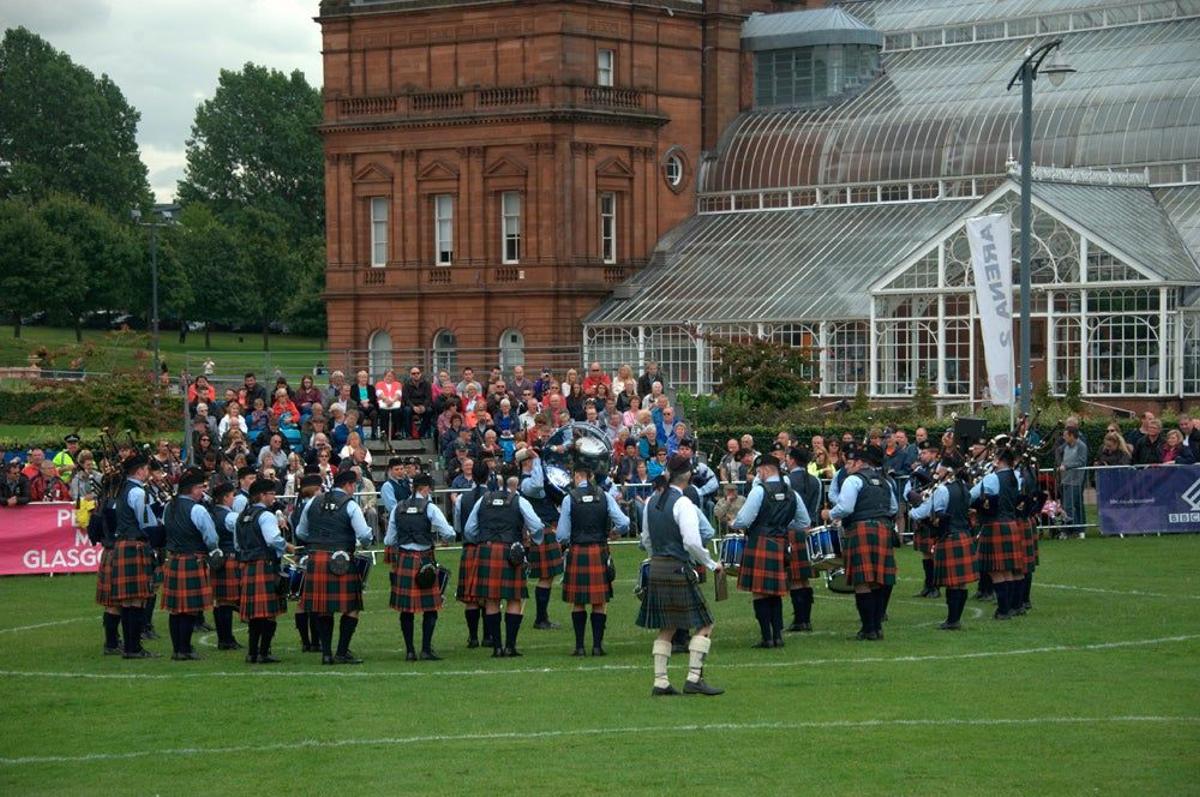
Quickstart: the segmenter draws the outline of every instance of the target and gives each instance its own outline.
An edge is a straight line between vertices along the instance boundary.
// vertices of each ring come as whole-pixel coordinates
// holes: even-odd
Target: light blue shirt
[[[948,488],[944,485],[939,485],[934,490],[931,497],[918,506],[910,510],[909,515],[912,520],[923,520],[944,512],[948,507]]]
[[[1010,468],[1005,468],[986,475],[971,488],[970,495],[972,502],[976,501],[984,494],[995,496],[1000,495],[1000,482],[998,477],[998,473],[1013,470]],[[1018,487],[1022,487],[1022,480],[1019,473],[1015,473]]]
[[[546,497],[544,470],[540,458],[534,460],[528,478],[522,478],[520,485],[520,490],[521,494],[528,497],[541,499]]]
[[[236,492],[231,507],[231,511],[234,516],[239,515],[249,504],[249,500],[247,496],[240,492]]]
[[[731,525],[735,529],[748,529],[757,517],[762,506],[765,494],[765,489],[761,484],[756,482]],[[793,496],[796,506],[794,515],[788,526],[789,530],[802,530],[807,529],[811,522],[803,501],[794,491],[789,489]],[[767,480],[769,482],[781,482],[782,480],[778,475]]]
[[[532,541],[536,544],[541,544],[544,538],[544,525],[524,496],[517,495],[517,505],[523,518],[525,530],[529,532]],[[464,539],[475,544],[478,540],[478,518],[479,510],[485,501],[481,498],[473,507],[464,527]]]
[[[394,486],[390,478],[387,478],[380,489],[380,500],[383,502],[386,512],[390,515],[394,510],[399,501],[396,495]]]
[[[226,530],[232,533],[236,532],[236,523],[240,512],[235,510],[231,507],[229,511],[225,514],[224,523]]]
[[[349,518],[359,546],[370,546],[373,542],[373,535],[360,506],[352,499],[344,505]],[[321,498],[323,494],[319,493],[307,500],[301,513],[301,518],[295,531],[296,538],[303,541],[308,539],[308,510],[314,500]],[[345,491],[335,487],[331,492],[345,495]]]
[[[556,538],[560,544],[570,542],[571,528],[570,514],[572,497],[569,492],[564,498],[560,508],[560,518],[556,533]],[[630,525],[630,521],[611,494],[606,492],[605,497],[608,516],[615,530],[621,533],[627,531]],[[576,486],[582,489],[588,487],[588,480],[576,481]]]
[[[127,495],[127,506],[133,510],[134,514],[137,519],[140,529],[156,528],[160,525],[160,521],[154,513],[148,509],[147,498],[144,483],[130,477],[132,486]]]
[[[838,503],[842,475],[845,471],[839,468],[835,472],[831,479],[827,494],[831,506]]]
[[[281,556],[286,550],[286,542],[280,532],[277,519],[274,513],[268,510],[259,514],[258,521],[259,528],[267,547],[273,549],[277,557]],[[235,551],[239,549],[236,534],[234,540]],[[251,506],[266,508],[263,503],[256,503]],[[229,517],[234,517],[232,512]]]
[[[206,546],[210,550],[216,549],[219,543],[216,528],[210,513],[202,503],[196,502],[191,509],[189,515],[192,522],[200,532]]]
[[[433,532],[444,541],[453,541],[456,535],[454,530],[450,525],[441,510],[430,500],[426,506],[425,516],[430,520]],[[398,533],[395,521],[395,507],[389,514],[387,529],[384,541],[385,546],[395,546]],[[409,543],[398,547],[404,550],[417,551],[424,551],[429,550],[431,546],[414,543]]]
[[[842,519],[851,515],[854,511],[862,483],[862,479],[848,479],[837,493],[837,500],[830,513],[830,517],[834,519]],[[894,514],[898,512],[898,504],[894,490],[889,488],[889,499],[890,511]]]

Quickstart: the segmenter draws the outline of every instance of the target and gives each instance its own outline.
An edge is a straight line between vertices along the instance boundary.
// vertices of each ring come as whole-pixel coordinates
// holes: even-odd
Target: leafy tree
[[[269,324],[278,318],[294,285],[295,259],[289,248],[286,222],[274,213],[251,206],[238,215],[235,228],[238,253],[238,267],[248,282],[249,289],[245,295],[248,301],[248,317],[259,322],[262,333],[264,351],[269,349]]]
[[[806,350],[760,339],[732,340],[710,337],[708,341],[720,361],[720,383],[716,391],[723,399],[727,397],[755,408],[768,408],[781,409],[805,402],[811,394],[811,379],[804,374],[812,367]]]
[[[140,114],[128,104],[119,88],[105,75],[98,78],[29,30],[19,27],[7,30],[0,44],[0,197],[24,196],[36,201],[60,191],[101,206],[118,215],[149,204],[151,197],[145,165],[141,162],[135,135]]]
[[[235,231],[224,224],[205,203],[193,203],[182,211],[180,219],[181,226],[176,245],[178,258],[191,286],[191,305],[186,314],[190,319],[205,322],[205,348],[211,348],[211,330],[214,323],[234,324],[243,321],[249,315],[251,302],[247,298],[251,290],[249,281],[239,265],[239,256]],[[181,325],[181,336],[186,329],[186,325]]]
[[[918,378],[915,388],[913,400],[913,411],[924,418],[934,414],[934,403],[931,388],[928,379],[922,376]]]
[[[13,325],[14,337],[21,337],[21,316],[36,308],[61,313],[78,297],[72,293],[72,281],[80,279],[80,265],[77,251],[73,250],[68,239],[56,234],[26,203],[19,200],[0,201],[0,311],[8,314]]]
[[[301,242],[294,250],[296,262],[296,275],[292,292],[283,313],[292,333],[322,338],[326,332],[326,315],[323,295],[325,287],[325,242],[323,238],[313,237]]]

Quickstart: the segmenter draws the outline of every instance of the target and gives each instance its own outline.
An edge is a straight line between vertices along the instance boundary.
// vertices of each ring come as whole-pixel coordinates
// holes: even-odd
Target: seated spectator
[[[527,431],[535,424],[537,416],[540,412],[540,408],[536,399],[531,397],[525,401],[524,405],[525,411],[518,416],[519,427],[519,431]]]
[[[375,393],[379,411],[380,424],[385,434],[392,440],[401,439],[407,436],[404,428],[403,415],[402,384],[396,379],[395,370],[388,368],[384,373],[383,379],[375,383]]]
[[[653,387],[656,383],[659,385],[658,390],[661,393],[666,384],[666,377],[661,372],[656,362],[652,361],[647,361],[644,366],[644,371],[637,381],[637,389],[639,394],[643,396],[650,395],[653,391]]]
[[[654,458],[647,462],[647,473],[650,480],[654,479],[666,472],[667,460],[667,450],[665,445],[657,448]]]
[[[216,399],[216,394],[215,390],[206,377],[202,375],[197,377],[188,387],[186,400],[190,408],[194,409],[195,405],[200,402],[211,404],[215,403]]]
[[[1196,462],[1191,450],[1183,441],[1183,435],[1179,429],[1171,429],[1166,435],[1166,442],[1162,452],[1162,463],[1167,464],[1173,464],[1188,465]]]
[[[468,429],[473,429],[477,422],[478,412],[486,410],[486,402],[479,394],[478,389],[474,383],[470,383],[466,388],[460,409],[464,417],[464,423]]]
[[[263,431],[268,427],[271,415],[267,408],[263,398],[256,397],[253,401],[253,409],[247,422],[248,430],[248,436],[252,438]]]
[[[463,416],[456,412],[446,410],[449,414],[446,420],[446,425],[445,430],[441,428],[441,418],[439,418],[439,438],[438,451],[443,453],[443,458],[445,458],[445,452],[459,439],[461,430],[466,429]]]
[[[661,445],[658,440],[656,427],[652,425],[644,426],[638,445],[639,457],[644,460],[650,460],[655,458],[659,449],[666,451],[665,445]]]
[[[640,398],[635,394],[629,397],[627,407],[622,414],[622,424],[626,427],[632,430],[639,425],[639,416],[641,409],[641,403]]]
[[[217,438],[223,442],[227,441],[227,436],[231,430],[237,430],[241,432],[243,436],[247,435],[249,430],[246,421],[241,414],[241,405],[236,401],[231,401],[226,406],[226,412],[219,422],[217,432]]]
[[[441,441],[452,427],[457,417],[460,426],[463,421],[461,414],[458,411],[458,406],[452,403],[447,405],[443,411],[438,416],[436,423],[436,437],[438,441]]]
[[[284,389],[287,393],[289,399],[294,401],[295,397],[295,392],[290,385],[285,377],[277,369],[276,373],[277,375],[275,385],[271,392],[272,397],[277,393],[279,389]]]
[[[506,432],[511,434],[520,430],[522,425],[519,414],[514,411],[512,403],[508,398],[503,398],[498,405],[498,412],[495,417],[495,425],[497,430],[502,434]]]
[[[43,460],[40,465],[39,472],[33,479],[29,480],[29,489],[31,500],[35,502],[70,501],[70,495],[68,487],[64,484],[52,462],[48,460]]]
[[[674,424],[667,440],[668,455],[672,455],[677,452],[680,442],[689,437],[688,429],[686,424],[680,422]]]
[[[227,440],[223,449],[223,458],[230,459],[236,458],[237,454],[249,455],[250,451],[250,447],[245,435],[238,429],[233,429],[229,432]]]
[[[1103,466],[1126,466],[1132,464],[1132,452],[1128,443],[1120,433],[1119,429],[1111,430],[1106,433],[1098,453],[1095,464]]]
[[[254,399],[262,399],[264,409],[267,405],[268,397],[265,388],[257,383],[255,373],[249,372],[244,375],[244,382],[242,387],[239,392],[239,402],[245,407],[255,407]]]
[[[260,449],[257,458],[257,464],[259,468],[270,467],[274,468],[277,472],[282,473],[286,471],[288,459],[288,452],[284,448],[284,436],[277,431],[269,435],[267,444]]]
[[[569,414],[572,419],[578,421],[586,421],[586,415],[587,398],[581,384],[577,383],[570,384],[570,392],[566,397],[566,407]]]
[[[813,452],[812,458],[807,467],[809,473],[823,480],[832,479],[835,469],[829,459],[829,453],[823,446]]]
[[[599,385],[604,385],[611,389],[612,381],[610,376],[603,372],[602,368],[599,362],[593,362],[589,367],[588,374],[585,378],[582,385],[584,393],[590,396],[594,396]]]
[[[313,438],[318,434],[326,435],[329,430],[329,422],[323,411],[320,404],[313,404],[315,411],[304,424],[301,433],[301,447],[306,451],[311,448]]]
[[[345,380],[344,373],[339,370],[335,370],[330,375],[329,383],[323,391],[323,404],[328,408],[334,403],[340,400],[343,394],[343,387],[345,387]]]
[[[551,383],[553,379],[551,370],[547,368],[543,368],[539,378],[534,381],[533,388],[534,396],[541,402],[545,394],[553,389]]]
[[[343,462],[348,459],[356,463],[360,461],[365,462],[369,468],[373,459],[370,452],[363,444],[360,433],[352,431],[348,434],[346,443],[338,453]]]
[[[637,452],[637,442],[632,439],[627,439],[620,449],[614,449],[614,455],[620,450],[620,456],[616,458],[614,473],[614,479],[619,483],[632,483],[636,481],[638,464],[642,461]]]
[[[28,477],[22,472],[22,462],[18,459],[12,459],[5,464],[4,476],[0,481],[0,507],[12,508],[28,504],[31,500],[30,486]]]
[[[525,376],[525,371],[523,365],[516,365],[513,369],[513,377],[508,387],[514,396],[521,396],[526,389],[533,393],[534,383]]]
[[[336,467],[340,462],[340,458],[333,450],[328,437],[323,433],[318,433],[313,436],[311,446],[306,453],[304,457],[305,465],[311,467],[319,463],[322,459],[321,452],[325,452],[325,458],[331,466]]]
[[[209,411],[216,417],[223,417],[229,404],[233,402],[239,402],[238,397],[238,392],[232,388],[225,388],[223,395],[223,399],[209,404]],[[192,408],[193,413],[196,411]]]
[[[374,388],[369,381],[369,376],[367,370],[359,370],[356,374],[355,382],[349,389],[349,398],[351,403],[347,403],[347,409],[357,409],[360,425],[369,423],[372,427],[371,439],[379,439],[378,412],[378,405]]]
[[[752,449],[747,449],[743,448],[740,453],[741,464],[738,470],[737,481],[741,483],[738,490],[739,495],[744,496],[748,496],[755,475],[754,470],[754,462],[759,455]]]
[[[314,406],[323,403],[321,391],[317,389],[311,376],[306,375],[301,378],[300,387],[294,398],[302,419],[310,415]]]
[[[214,437],[207,431],[207,427],[202,422],[198,422],[193,433],[193,441],[189,453],[189,462],[194,465],[200,465],[206,455],[211,453],[219,458],[218,449],[213,443]]]
[[[435,418],[433,407],[432,387],[423,375],[422,369],[418,366],[412,366],[409,371],[409,378],[405,382],[403,388],[403,407],[402,412],[404,437],[413,437],[413,439],[422,439],[432,436]]]

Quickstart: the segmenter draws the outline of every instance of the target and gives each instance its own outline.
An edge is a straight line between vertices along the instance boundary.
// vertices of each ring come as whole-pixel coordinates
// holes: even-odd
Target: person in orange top
[[[216,402],[216,392],[205,376],[198,376],[193,383],[189,385],[187,392],[187,402],[189,406],[194,407],[199,402],[204,402],[210,405]]]
[[[612,381],[610,376],[604,373],[599,362],[594,362],[590,365],[588,374],[585,378],[582,387],[584,394],[590,396],[595,394],[597,386],[602,384],[609,388],[611,394]]]
[[[387,369],[382,380],[378,381],[375,385],[375,394],[379,409],[379,418],[381,429],[393,439],[405,436],[402,421],[402,384],[397,379],[393,369]]]
[[[300,413],[294,402],[290,398],[286,389],[281,387],[276,391],[275,400],[271,408],[271,414],[282,424],[290,424],[294,425],[299,423]]]

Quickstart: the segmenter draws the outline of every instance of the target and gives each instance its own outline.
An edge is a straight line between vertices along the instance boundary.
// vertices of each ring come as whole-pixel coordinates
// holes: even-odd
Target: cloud
[[[0,28],[6,29],[13,26],[22,25],[44,36],[90,30],[104,25],[110,14],[110,4],[104,0],[63,0],[59,2],[44,2],[40,0],[3,0],[0,4]]]

